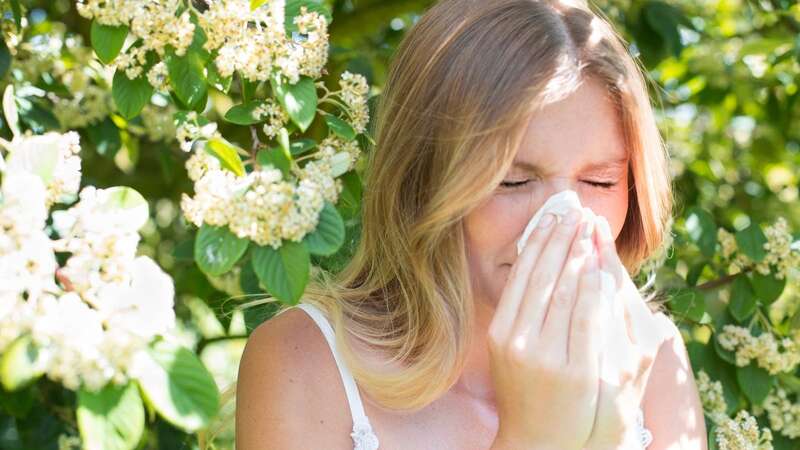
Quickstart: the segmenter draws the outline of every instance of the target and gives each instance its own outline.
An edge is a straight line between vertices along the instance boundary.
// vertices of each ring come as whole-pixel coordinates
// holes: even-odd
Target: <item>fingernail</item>
[[[579,210],[575,209],[571,209],[567,215],[564,218],[562,223],[569,225],[573,225],[578,222],[581,216],[581,212]]]
[[[543,215],[544,216],[540,219],[539,226],[541,228],[546,228],[553,224],[556,218],[552,215],[554,214],[547,213]]]

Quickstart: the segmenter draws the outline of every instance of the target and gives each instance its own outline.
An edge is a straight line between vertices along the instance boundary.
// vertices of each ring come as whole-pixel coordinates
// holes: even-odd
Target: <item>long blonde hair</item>
[[[302,301],[320,307],[334,325],[337,347],[368,399],[389,410],[418,411],[445,393],[458,379],[469,348],[474,314],[461,220],[496,188],[511,164],[530,116],[545,104],[574,92],[581,80],[592,76],[604,83],[618,112],[630,158],[629,181],[632,187],[629,210],[617,242],[619,255],[632,276],[638,273],[643,261],[661,251],[671,223],[672,195],[666,150],[657,128],[641,64],[628,53],[625,43],[602,15],[581,2],[534,0],[441,0],[428,10],[405,36],[393,58],[378,107],[374,133],[376,144],[369,154],[362,207],[362,233],[354,255],[344,269],[335,274],[320,272],[309,284]],[[359,357],[351,341],[384,358],[378,366]]]

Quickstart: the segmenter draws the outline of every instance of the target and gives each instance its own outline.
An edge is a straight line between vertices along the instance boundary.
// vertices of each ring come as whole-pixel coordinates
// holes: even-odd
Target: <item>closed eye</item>
[[[534,180],[525,180],[521,181],[504,181],[500,183],[501,187],[512,189],[520,187],[525,185]],[[597,187],[603,189],[609,189],[616,186],[617,182],[603,182],[584,180],[584,182],[594,187]]]

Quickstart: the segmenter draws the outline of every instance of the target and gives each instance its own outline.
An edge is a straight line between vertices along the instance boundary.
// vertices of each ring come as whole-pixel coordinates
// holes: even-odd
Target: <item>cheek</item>
[[[611,229],[612,235],[616,238],[621,230],[627,214],[628,206],[628,201],[627,188],[614,192],[608,193],[605,195],[600,194],[587,196],[586,200],[582,201],[583,205],[589,207],[596,214],[605,217],[608,221]]]
[[[500,262],[502,258],[507,256],[509,246],[514,246],[519,234],[529,219],[528,213],[524,206],[519,204],[519,200],[514,200],[512,196],[495,195],[474,210],[465,218],[464,226],[468,249],[471,258],[479,258],[481,262],[495,263]]]

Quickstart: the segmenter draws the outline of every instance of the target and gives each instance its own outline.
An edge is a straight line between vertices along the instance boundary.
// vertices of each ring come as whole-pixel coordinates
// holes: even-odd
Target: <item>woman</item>
[[[392,62],[376,120],[377,148],[370,154],[362,209],[362,236],[353,259],[333,280],[325,277],[310,285],[300,307],[288,308],[253,331],[242,357],[237,388],[236,435],[237,449],[352,449],[456,449],[609,449],[706,449],[703,415],[684,344],[676,327],[654,354],[637,358],[638,373],[629,372],[620,390],[611,390],[596,378],[599,353],[623,348],[600,349],[592,338],[613,324],[606,322],[610,302],[600,301],[597,266],[629,283],[647,259],[659,253],[668,235],[672,202],[666,154],[653,117],[641,71],[609,24],[580,2],[524,0],[442,0],[432,7],[407,33]],[[577,192],[581,202],[608,223],[593,233],[582,218],[535,229],[519,257],[515,244],[533,214],[553,194],[568,188]],[[635,288],[618,291],[632,302],[645,302]],[[644,429],[636,425],[636,402],[644,410]],[[594,246],[601,257],[589,257]]]

